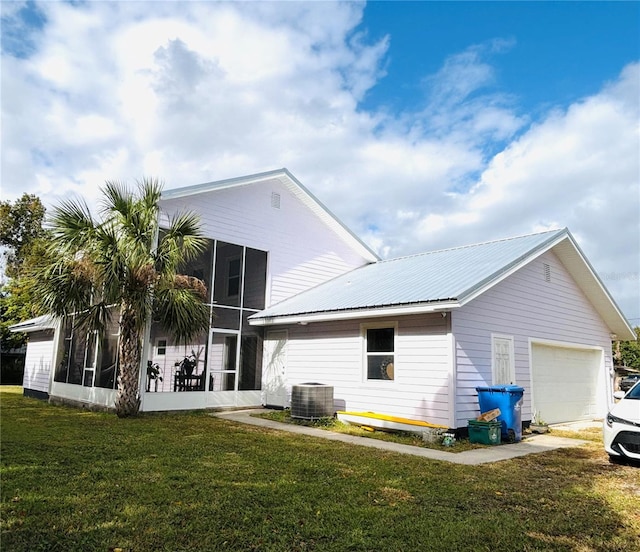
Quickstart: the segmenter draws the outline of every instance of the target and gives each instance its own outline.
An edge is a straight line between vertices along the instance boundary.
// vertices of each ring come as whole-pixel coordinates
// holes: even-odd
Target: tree
[[[633,328],[636,335],[636,340],[628,341],[617,341],[613,343],[614,357],[616,361],[616,364],[640,371],[640,327],[637,326]]]
[[[39,314],[34,298],[32,273],[41,260],[50,234],[42,227],[46,210],[38,196],[24,193],[13,205],[10,201],[0,202],[0,246],[4,247],[3,253],[7,279],[0,289],[0,337],[3,349],[18,349],[26,342],[25,334],[9,332],[9,326]]]
[[[13,205],[9,202],[0,202],[0,245],[6,247],[5,256],[7,263],[7,275],[11,277],[17,276],[24,261],[29,255],[31,245],[46,234],[43,225],[46,210],[40,199],[35,195],[24,193]]]
[[[90,331],[105,332],[113,306],[119,306],[118,385],[115,406],[118,417],[136,416],[139,408],[139,379],[144,329],[152,314],[172,332],[176,340],[186,342],[209,326],[209,309],[204,302],[206,289],[202,281],[178,274],[179,267],[202,251],[207,242],[201,234],[198,216],[187,212],[179,213],[169,220],[168,229],[159,230],[159,202],[162,185],[155,179],[143,179],[134,192],[120,182],[107,182],[102,191],[101,220],[95,220],[85,202],[70,200],[64,202],[54,210],[51,222],[53,237],[46,265],[40,272],[38,282],[39,300],[44,309],[58,317],[74,315],[76,326]]]

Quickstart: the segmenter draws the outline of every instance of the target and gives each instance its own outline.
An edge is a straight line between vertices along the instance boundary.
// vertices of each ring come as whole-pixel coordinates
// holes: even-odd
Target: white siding
[[[366,381],[365,375],[361,331],[361,322],[366,325],[368,320],[310,324],[306,326],[290,326],[287,348],[287,386],[308,382],[318,382],[334,386],[334,396],[337,408],[355,411],[372,411],[449,425],[450,340],[448,334],[448,320],[438,314],[410,316],[384,320],[392,324],[397,322],[398,331],[396,342],[395,381]]]
[[[608,371],[612,365],[609,331],[596,311],[553,252],[547,252],[460,309],[452,313],[452,324],[456,345],[457,396],[456,423],[458,427],[466,426],[467,420],[479,414],[475,386],[491,384],[491,333],[514,336],[516,384],[525,388],[523,415],[523,420],[531,419],[530,339],[587,345],[602,347],[604,351],[604,370]],[[550,267],[550,282],[545,279],[545,264]]]
[[[53,329],[29,333],[25,364],[23,383],[23,388],[46,393],[49,393],[49,387],[54,349],[54,334]]]
[[[160,203],[164,211],[171,213],[186,209],[200,213],[204,232],[208,237],[269,252],[267,306],[271,305],[368,262],[332,230],[279,180],[274,179],[265,182],[215,191],[177,199],[164,200]],[[274,208],[271,204],[271,192],[280,193],[280,209]]]

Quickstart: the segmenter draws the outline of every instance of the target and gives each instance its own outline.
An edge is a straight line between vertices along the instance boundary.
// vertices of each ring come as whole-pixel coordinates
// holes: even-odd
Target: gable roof
[[[346,226],[318,199],[293,176],[285,167],[276,170],[239,177],[167,190],[162,193],[161,200],[169,200],[234,188],[258,184],[265,185],[272,181],[276,181],[284,186],[322,221],[326,225],[330,228],[361,256],[370,262],[377,262],[381,258]]]
[[[501,281],[543,253],[553,249],[582,290],[589,298],[609,328],[621,339],[634,339],[634,335],[628,323],[582,253],[568,230],[562,229],[495,241],[419,254],[370,264],[354,270],[273,306],[251,317],[251,323],[257,325],[281,324],[426,312],[441,312],[461,307]]]

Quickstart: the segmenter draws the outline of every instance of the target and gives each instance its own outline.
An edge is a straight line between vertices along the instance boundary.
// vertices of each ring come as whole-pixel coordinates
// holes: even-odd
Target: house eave
[[[443,302],[426,303],[407,305],[396,305],[362,309],[351,309],[338,311],[292,314],[280,316],[249,318],[250,326],[296,325],[303,325],[316,322],[324,322],[359,319],[403,316],[407,315],[446,312],[457,309],[462,305],[457,301],[447,301]]]
[[[28,333],[46,330],[54,330],[57,326],[56,320],[50,316],[46,315],[31,319],[9,326],[9,330],[14,333]]]

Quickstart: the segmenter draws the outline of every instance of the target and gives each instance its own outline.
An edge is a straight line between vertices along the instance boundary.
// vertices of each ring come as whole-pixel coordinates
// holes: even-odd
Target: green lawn
[[[542,550],[557,551],[640,550],[640,468],[609,464],[599,443],[475,467],[462,466],[227,422],[202,412],[145,416],[121,420],[113,415],[53,406],[20,396],[20,388],[0,388],[1,426],[1,551],[106,551],[117,548],[134,551],[238,550],[283,551],[331,550],[336,551],[459,551],[480,550],[503,551]]]

